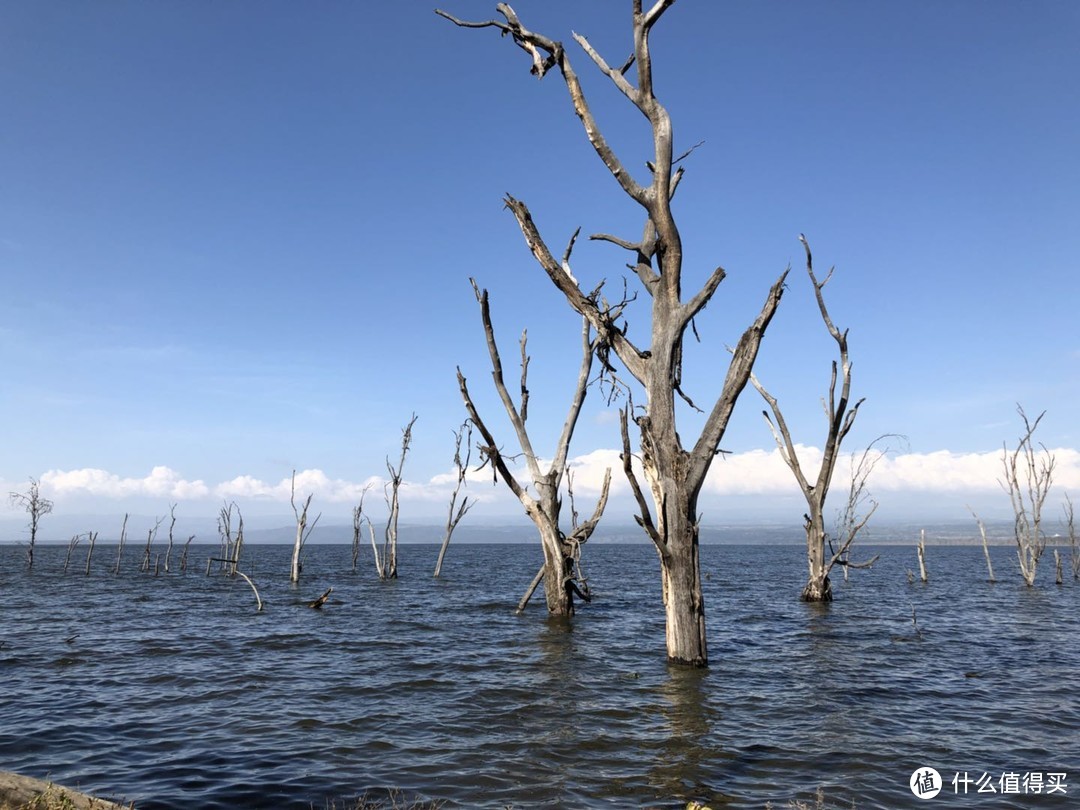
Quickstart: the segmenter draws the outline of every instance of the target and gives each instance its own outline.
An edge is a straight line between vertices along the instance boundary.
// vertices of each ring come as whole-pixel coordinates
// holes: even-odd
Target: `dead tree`
[[[378,575],[381,580],[387,578],[384,556],[377,545],[373,523],[364,513],[364,500],[371,486],[365,486],[361,494],[360,504],[353,509],[354,543],[353,559],[354,563],[354,571],[359,552],[359,547],[363,526],[367,524],[370,541],[372,547],[374,564]]]
[[[192,535],[187,538],[181,554],[180,568],[181,572],[186,572],[189,548],[191,543],[196,535]]]
[[[353,529],[352,552],[351,558],[352,566],[352,573],[356,572],[360,549],[360,544],[362,525],[362,507],[357,506],[353,510]]]
[[[9,500],[12,507],[24,510],[29,516],[29,542],[27,550],[27,568],[32,570],[34,553],[40,518],[52,512],[54,504],[51,500],[41,497],[39,480],[30,477],[30,486],[26,492],[9,492]]]
[[[309,528],[307,524],[309,508],[314,494],[309,494],[301,509],[297,507],[295,497],[295,469],[293,472],[290,502],[296,519],[296,532],[292,556],[290,572],[290,583],[298,583],[302,569],[301,552],[322,514],[317,515]]]
[[[404,464],[412,440],[412,429],[418,418],[414,413],[408,424],[403,428],[400,458],[397,467],[393,466],[388,457],[385,461],[390,478],[383,489],[389,513],[384,535],[384,542],[381,562],[378,558],[376,564],[381,579],[396,579],[398,575],[397,557],[398,525],[400,502],[399,498]]]
[[[809,602],[829,601],[833,598],[828,570],[837,562],[846,558],[847,544],[831,560],[827,560],[826,548],[827,538],[824,507],[843,442],[851,429],[864,398],[850,406],[851,368],[847,342],[848,330],[840,331],[831,320],[823,295],[823,289],[832,276],[832,268],[820,283],[814,272],[810,245],[801,233],[799,239],[805,251],[807,272],[813,287],[820,315],[827,330],[837,345],[840,361],[832,360],[830,384],[827,397],[822,400],[827,429],[821,465],[812,483],[805,474],[796,453],[793,440],[776,398],[769,393],[751,372],[750,381],[768,404],[772,413],[763,412],[783,459],[794,475],[809,510],[803,517],[807,548],[808,580],[800,598]],[[837,391],[838,371],[840,387]]]
[[[118,575],[120,568],[126,540],[126,527],[129,516],[126,512],[123,519],[122,529],[119,537],[117,559],[114,571],[114,575]]]
[[[257,601],[257,612],[262,612],[263,608],[263,602],[256,586],[249,576],[237,570],[234,573],[245,580],[249,585],[253,591]]]
[[[920,538],[917,544],[917,556],[920,573],[920,580],[924,583],[928,583],[928,578],[925,560],[925,528],[920,531]]]
[[[80,533],[72,536],[68,544],[66,558],[65,556],[64,573],[66,574],[68,571],[72,554],[80,541],[81,537]]]
[[[86,560],[85,575],[89,577],[91,566],[91,561],[98,533],[93,531],[87,533],[88,543],[88,551]]]
[[[365,485],[361,493],[360,503],[353,510],[353,530],[352,553],[352,573],[356,572],[360,551],[362,532],[365,521],[369,524],[370,529],[370,523],[364,515],[363,504],[367,493],[371,488],[371,483]],[[379,562],[377,552],[376,555],[376,562],[377,568]],[[374,538],[372,529],[372,541],[374,547]]]
[[[1005,477],[1000,486],[1009,494],[1014,516],[1014,533],[1022,578],[1029,587],[1034,585],[1038,562],[1045,548],[1046,539],[1041,527],[1042,509],[1053,481],[1055,458],[1042,444],[1035,445],[1033,435],[1044,415],[1045,410],[1032,423],[1018,404],[1017,410],[1024,424],[1024,432],[1019,439],[1015,450],[1011,451],[1005,445],[1002,458]]]
[[[828,569],[838,564],[842,566],[846,575],[850,569],[871,568],[880,556],[875,554],[871,559],[858,562],[851,560],[850,555],[855,540],[867,525],[878,507],[878,503],[869,493],[868,482],[877,464],[889,450],[879,445],[887,436],[878,437],[859,454],[852,453],[850,458],[851,468],[850,484],[846,501],[838,516],[835,531],[835,545],[832,537],[828,538],[829,554]]]
[[[522,504],[539,532],[544,560],[542,568],[519,606],[521,610],[539,581],[543,580],[549,615],[573,616],[575,593],[589,599],[588,590],[577,576],[575,561],[580,559],[580,548],[593,533],[606,504],[610,482],[610,468],[606,471],[602,490],[593,518],[567,535],[560,528],[561,497],[559,493],[567,467],[569,447],[588,388],[591,368],[597,345],[590,337],[591,329],[587,318],[582,321],[582,359],[568,415],[548,469],[543,471],[527,430],[529,392],[527,382],[527,334],[523,331],[520,343],[521,358],[520,401],[516,405],[505,383],[500,355],[491,320],[488,293],[472,282],[480,309],[492,370],[494,385],[512,425],[535,491],[535,496],[519,482],[511,470],[491,431],[478,412],[461,371],[457,371],[458,384],[469,416],[485,441],[479,448],[483,464],[491,464],[493,473],[502,479]]]
[[[1070,560],[1072,575],[1075,581],[1080,579],[1080,548],[1078,548],[1078,544],[1074,520],[1074,510],[1072,500],[1066,492],[1064,508],[1065,522],[1070,548]]]
[[[225,504],[219,511],[218,520],[218,528],[221,550],[221,554],[218,560],[221,566],[229,575],[234,576],[239,573],[238,568],[244,540],[243,531],[243,518],[239,506],[234,502]],[[235,509],[237,523],[235,533],[233,529],[233,515]]]
[[[439,578],[445,556],[453,533],[460,522],[475,503],[465,495],[458,504],[458,499],[465,481],[471,459],[472,441],[472,421],[466,420],[458,430],[454,431],[455,443],[454,461],[456,476],[455,486],[451,495],[444,535],[433,576]],[[462,447],[464,443],[465,455],[462,459]]]
[[[141,565],[139,570],[146,571],[150,571],[151,551],[152,543],[162,522],[164,521],[164,517],[157,519],[153,528],[148,531],[148,536]]]
[[[992,584],[996,583],[996,579],[994,573],[988,547],[988,543],[986,529],[981,519],[969,506],[969,511],[971,511],[980,531],[985,560],[987,565],[989,581]]]
[[[170,524],[168,532],[168,543],[165,558],[165,564],[164,569],[167,574],[170,569],[171,555],[173,550],[174,540],[174,529],[176,521],[175,512],[177,504],[170,504],[169,510],[170,514]]]
[[[684,302],[681,287],[683,257],[682,238],[672,210],[672,198],[685,171],[676,165],[690,152],[675,156],[671,118],[654,93],[650,38],[654,27],[671,5],[671,0],[659,0],[646,11],[640,0],[632,0],[633,54],[623,67],[611,67],[582,35],[573,36],[593,63],[648,121],[653,148],[646,165],[649,180],[643,185],[632,174],[602,133],[562,43],[528,29],[510,6],[502,2],[495,7],[503,19],[468,23],[442,11],[436,12],[460,26],[497,29],[530,54],[533,74],[541,78],[554,68],[561,76],[591,146],[624,193],[644,210],[644,226],[639,241],[601,233],[592,237],[630,251],[631,267],[651,301],[650,345],[638,347],[627,334],[622,305],[609,305],[596,290],[585,293],[570,270],[568,247],[561,263],[549,249],[524,202],[509,195],[504,200],[518,223],[530,252],[573,309],[586,318],[598,336],[600,357],[606,362],[611,351],[644,390],[645,404],[642,413],[623,414],[624,423],[632,415],[638,428],[641,464],[653,505],[647,503],[630,462],[629,431],[623,429],[625,465],[640,513],[636,518],[658,550],[666,618],[667,655],[671,661],[706,667],[708,660],[699,556],[698,498],[737,399],[747,383],[764,334],[781,299],[786,271],[772,286],[758,315],[736,344],[722,388],[704,422],[703,431],[690,449],[684,449],[677,426],[676,393],[691,405],[681,385],[684,336],[726,275],[718,266],[697,293]]]

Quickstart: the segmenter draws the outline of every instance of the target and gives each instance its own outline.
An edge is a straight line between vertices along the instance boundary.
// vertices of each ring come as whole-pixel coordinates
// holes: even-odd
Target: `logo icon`
[[[912,773],[909,782],[910,789],[914,795],[920,799],[930,799],[938,795],[943,786],[942,779],[938,771],[930,767],[920,767]]]

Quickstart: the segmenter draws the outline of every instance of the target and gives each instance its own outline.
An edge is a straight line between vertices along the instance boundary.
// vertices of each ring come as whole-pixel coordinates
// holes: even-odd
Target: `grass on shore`
[[[81,796],[79,802],[63,788],[55,785],[49,785],[45,790],[29,799],[20,803],[13,803],[9,800],[0,801],[0,810],[79,810],[83,808],[87,810],[96,810],[107,808],[116,807],[116,805],[105,801]]]

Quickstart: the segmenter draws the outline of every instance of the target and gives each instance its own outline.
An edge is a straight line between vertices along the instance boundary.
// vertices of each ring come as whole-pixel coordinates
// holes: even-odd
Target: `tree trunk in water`
[[[290,583],[299,583],[301,570],[300,555],[302,547],[304,525],[298,522],[296,537],[294,543],[291,560],[290,573]]]
[[[696,488],[686,479],[690,457],[681,447],[674,425],[674,401],[655,392],[650,403],[651,415],[636,418],[641,434],[641,464],[657,511],[655,525],[650,532],[660,556],[662,591],[666,620],[666,648],[669,662],[699,667],[708,667],[704,603],[701,582],[699,554],[699,528],[697,522],[697,497],[700,485]],[[663,475],[662,470],[675,470],[680,476]]]
[[[662,590],[666,619],[666,640],[667,654],[669,662],[699,667],[708,667],[704,602],[701,582],[698,526],[692,516],[696,514],[696,497],[688,498],[684,488],[667,478],[667,489],[655,502],[669,504],[670,508],[659,516],[658,527],[661,536],[667,540],[660,554]]]
[[[549,615],[557,617],[568,617],[574,615],[575,610],[572,591],[568,584],[568,566],[572,565],[556,526],[545,525],[539,528],[544,556],[544,573],[543,582],[547,607]]]
[[[699,667],[708,666],[704,604],[701,583],[698,534],[697,527],[684,520],[677,520],[676,523],[683,524],[678,534],[671,530],[676,528],[669,523],[669,551],[661,556],[661,569],[662,589],[666,618],[666,647],[669,661]]]
[[[831,584],[826,570],[824,521],[822,516],[819,512],[807,517],[805,527],[807,542],[808,580],[801,595],[801,599],[806,602],[825,602],[832,601],[832,595]]]

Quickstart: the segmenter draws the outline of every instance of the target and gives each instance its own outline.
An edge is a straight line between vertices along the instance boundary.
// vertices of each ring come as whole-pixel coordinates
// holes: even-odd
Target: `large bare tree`
[[[624,193],[644,211],[644,226],[639,240],[598,233],[592,237],[620,246],[633,256],[631,267],[651,301],[650,345],[638,347],[627,334],[623,304],[609,305],[596,290],[586,294],[569,270],[569,247],[561,263],[548,248],[524,202],[508,195],[505,201],[521,229],[530,252],[573,308],[587,319],[599,338],[602,361],[612,351],[644,390],[644,411],[623,414],[624,466],[641,513],[636,518],[655,545],[660,559],[668,657],[671,661],[700,666],[708,665],[704,602],[700,577],[698,497],[737,400],[747,383],[764,334],[782,296],[785,273],[772,285],[760,312],[735,346],[722,387],[707,415],[700,436],[687,450],[677,429],[676,393],[682,396],[683,337],[709,301],[726,275],[722,267],[715,268],[699,291],[684,301],[681,286],[683,258],[682,238],[670,203],[684,174],[675,151],[671,118],[654,93],[650,38],[655,26],[675,0],[659,0],[646,9],[640,0],[632,0],[632,56],[621,66],[611,66],[581,34],[573,37],[588,57],[648,122],[653,146],[646,183],[639,182],[602,133],[562,43],[527,28],[513,9],[504,2],[495,7],[503,19],[467,23],[443,11],[436,12],[460,26],[496,29],[529,54],[532,73],[541,78],[553,69],[560,74],[591,146]],[[630,462],[631,449],[626,421],[632,416],[639,431],[639,457],[653,505],[647,501]]]
[[[827,398],[822,399],[827,425],[827,431],[821,464],[812,482],[807,476],[797,455],[792,437],[776,398],[767,391],[755,375],[751,374],[751,382],[767,403],[772,413],[763,412],[784,461],[791,470],[805,499],[808,511],[803,515],[807,547],[808,579],[800,597],[806,602],[832,601],[832,591],[829,574],[836,563],[848,564],[847,554],[864,522],[849,522],[850,531],[828,555],[825,550],[829,539],[825,524],[825,504],[843,441],[851,429],[863,400],[850,405],[851,371],[852,365],[848,354],[847,329],[842,332],[833,324],[824,299],[823,289],[832,276],[832,269],[821,282],[814,272],[810,245],[801,233],[799,239],[805,251],[807,272],[814,290],[819,312],[827,330],[837,345],[839,361],[832,361],[830,383]]]
[[[1019,438],[1015,449],[1011,453],[1006,445],[1003,449],[1002,461],[1005,477],[1000,486],[1009,494],[1014,516],[1014,535],[1022,578],[1029,587],[1034,585],[1038,563],[1045,548],[1046,538],[1041,526],[1043,506],[1052,486],[1055,463],[1055,456],[1041,443],[1036,446],[1033,436],[1045,413],[1043,412],[1032,422],[1019,404],[1016,409],[1024,425],[1024,432]]]
[[[29,544],[27,550],[27,569],[32,569],[34,558],[34,551],[41,517],[52,512],[54,504],[51,500],[43,497],[40,492],[40,485],[37,479],[31,478],[29,489],[25,492],[9,492],[9,501],[13,508],[23,509],[29,515]]]
[[[610,468],[606,471],[601,493],[593,517],[565,534],[560,527],[561,498],[560,491],[567,468],[569,447],[587,391],[596,344],[590,340],[591,329],[587,318],[582,321],[582,358],[569,412],[547,471],[542,468],[527,429],[529,393],[527,381],[529,358],[527,352],[527,334],[523,332],[520,342],[521,366],[519,403],[515,403],[505,383],[501,359],[492,324],[487,290],[481,291],[473,280],[473,287],[478,301],[491,363],[494,384],[512,425],[536,495],[519,482],[511,470],[491,431],[477,410],[460,369],[457,373],[459,386],[469,417],[485,441],[480,448],[481,455],[519,500],[538,531],[545,561],[532,587],[542,578],[549,614],[559,616],[573,615],[575,593],[588,600],[588,592],[576,574],[581,548],[593,533],[606,505],[610,482]]]

